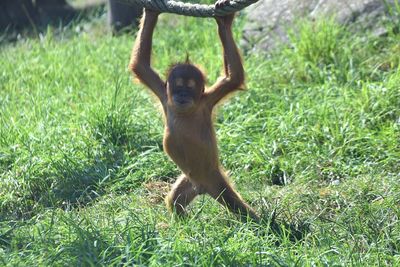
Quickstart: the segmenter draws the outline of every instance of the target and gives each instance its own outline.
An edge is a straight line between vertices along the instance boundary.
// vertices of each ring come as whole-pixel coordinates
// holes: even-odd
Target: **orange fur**
[[[165,151],[177,165],[183,173],[176,181],[166,199],[167,208],[183,216],[186,212],[186,206],[199,194],[207,193],[233,212],[258,220],[258,216],[242,199],[229,182],[227,176],[223,171],[219,160],[217,144],[212,118],[213,109],[217,103],[227,95],[239,89],[244,83],[244,72],[240,55],[232,36],[231,27],[233,15],[217,18],[219,36],[223,47],[225,76],[218,80],[210,89],[205,91],[205,76],[200,69],[188,62],[172,65],[167,74],[167,80],[163,81],[150,66],[150,58],[153,32],[159,15],[152,11],[146,10],[133,50],[130,67],[133,73],[148,87],[157,95],[163,107],[165,119],[165,127],[163,144]]]

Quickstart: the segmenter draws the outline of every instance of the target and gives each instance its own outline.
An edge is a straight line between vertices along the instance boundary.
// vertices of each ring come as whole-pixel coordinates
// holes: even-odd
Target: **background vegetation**
[[[89,23],[78,23],[63,29],[50,28],[38,37],[0,46],[0,266],[41,266],[56,265],[75,266],[124,265],[251,266],[400,265],[400,145],[400,40],[397,23],[388,24],[389,34],[384,37],[373,37],[366,33],[356,34],[328,19],[313,23],[302,21],[291,36],[291,46],[282,46],[272,56],[246,51],[244,61],[247,74],[247,90],[237,95],[220,108],[215,118],[222,162],[245,199],[265,218],[275,215],[280,231],[268,232],[268,224],[242,223],[208,197],[199,197],[192,207],[187,220],[179,220],[168,214],[164,206],[163,197],[179,172],[162,150],[162,118],[153,98],[141,85],[132,83],[127,67],[134,35],[111,37],[102,29],[102,19],[95,19]],[[154,39],[154,64],[162,74],[172,62],[183,61],[188,51],[192,60],[207,70],[210,84],[221,74],[222,58],[214,21],[162,14]],[[244,17],[240,15],[235,24],[235,36],[239,40]]]

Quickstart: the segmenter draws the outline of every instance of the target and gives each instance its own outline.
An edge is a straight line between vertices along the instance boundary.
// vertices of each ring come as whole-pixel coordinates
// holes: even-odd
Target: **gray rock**
[[[277,0],[260,0],[259,2],[246,9],[248,21],[246,23],[244,29],[242,44],[246,50],[256,50],[269,51],[274,49],[279,43],[288,42],[288,29],[295,29],[296,19],[303,18],[316,19],[320,17],[334,17],[338,23],[345,24],[352,24],[356,30],[369,30],[378,35],[386,34],[385,28],[379,22],[387,16],[388,12],[388,6],[394,6],[394,0],[376,0]]]

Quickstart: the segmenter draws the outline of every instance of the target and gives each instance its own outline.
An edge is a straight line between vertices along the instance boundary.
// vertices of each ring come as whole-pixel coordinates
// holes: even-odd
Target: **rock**
[[[247,16],[248,20],[245,25],[244,30],[242,44],[246,50],[256,50],[269,51],[273,49],[281,42],[288,42],[288,29],[295,28],[296,19],[301,18],[317,19],[320,17],[334,17],[338,23],[354,25],[356,30],[369,30],[375,34],[380,35],[386,34],[385,28],[379,22],[383,19],[387,18],[388,10],[388,6],[394,7],[394,0],[386,0],[386,5],[384,0],[281,0],[260,0],[259,2],[246,9]]]

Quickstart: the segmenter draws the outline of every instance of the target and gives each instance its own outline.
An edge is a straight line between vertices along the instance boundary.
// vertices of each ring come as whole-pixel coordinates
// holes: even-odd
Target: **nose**
[[[188,91],[189,90],[181,90],[178,92],[179,96],[185,97],[189,97],[190,95]]]

